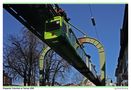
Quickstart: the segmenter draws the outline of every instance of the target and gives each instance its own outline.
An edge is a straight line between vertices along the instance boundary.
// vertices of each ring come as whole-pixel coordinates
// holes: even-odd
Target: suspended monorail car
[[[80,46],[79,42],[76,37],[69,25],[64,19],[64,18],[60,16],[56,16],[50,19],[45,22],[45,27],[44,38],[46,42],[47,44],[48,42],[48,45],[62,57],[69,63],[76,68],[76,69],[93,82],[99,83],[96,81],[94,81],[98,79],[98,77],[97,77],[95,68],[94,68],[92,63],[87,59],[89,59],[87,54],[85,52],[81,45]],[[87,64],[88,62],[88,66]]]

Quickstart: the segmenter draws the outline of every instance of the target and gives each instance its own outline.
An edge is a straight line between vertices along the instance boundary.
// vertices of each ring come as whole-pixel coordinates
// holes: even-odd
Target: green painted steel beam
[[[43,79],[43,73],[44,65],[44,61],[46,54],[52,49],[48,46],[45,46],[42,51],[39,58],[39,71],[40,69],[39,73],[40,71],[39,75],[40,73],[39,77],[40,83]]]
[[[95,38],[87,37],[83,37],[78,39],[81,45],[85,43],[93,45],[98,49],[100,62],[100,66],[101,74],[100,78],[102,82],[102,85],[105,85],[106,69],[105,66],[106,61],[105,63],[105,53],[103,45],[96,39]]]

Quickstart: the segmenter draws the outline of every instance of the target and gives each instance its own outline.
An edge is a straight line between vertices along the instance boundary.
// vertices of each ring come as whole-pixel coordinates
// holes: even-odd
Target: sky
[[[96,30],[95,27],[92,25],[91,20],[91,11],[90,13],[89,3],[88,5],[86,4],[75,5],[69,4],[71,5],[60,5],[65,11],[66,13],[67,11],[67,16],[71,18],[70,22],[77,27],[87,34],[87,36],[95,38],[99,40],[103,45],[105,50],[106,64],[106,73],[109,79],[110,77],[114,82],[115,80],[115,70],[117,66],[117,62],[119,54],[120,46],[120,28],[121,28],[123,23],[124,9],[124,5],[120,4],[94,4],[90,5],[91,6],[92,14],[95,19],[96,23]],[[94,65],[95,63],[97,71],[99,71],[99,58],[97,50],[94,46],[90,45],[85,45],[85,49],[87,53],[91,56],[91,59],[93,63]],[[78,38],[84,36],[78,32],[79,31],[74,30],[74,31]],[[97,30],[98,36],[97,38],[96,32]]]
[[[115,70],[117,66],[117,62],[119,54],[120,46],[120,28],[121,28],[123,23],[124,9],[124,5],[122,4],[90,4],[93,16],[95,18],[96,24],[96,29],[93,26],[91,22],[91,13],[88,4],[60,4],[60,7],[66,11],[68,17],[72,20],[69,21],[75,26],[80,29],[88,35],[86,36],[92,37],[98,39],[96,35],[96,31],[97,31],[99,37],[99,41],[103,44],[105,50],[106,58],[106,72],[108,77],[115,81]],[[20,31],[23,26],[23,25],[12,16],[6,11],[4,9],[3,14],[3,38],[4,42],[8,43],[8,37],[10,34],[15,35],[19,35],[21,31]],[[98,70],[99,72],[99,58],[97,50],[94,46],[90,45],[84,45],[85,47],[86,52],[91,56],[92,63],[96,65],[97,72]],[[79,32],[75,30],[73,30],[77,37],[82,37],[83,35]]]

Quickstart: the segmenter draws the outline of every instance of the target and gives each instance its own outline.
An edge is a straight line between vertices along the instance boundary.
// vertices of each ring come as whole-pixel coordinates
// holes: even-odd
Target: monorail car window
[[[46,23],[46,31],[50,31],[59,29],[60,27],[60,21],[58,19],[57,21]]]
[[[80,59],[83,59],[83,52],[80,46],[79,48],[78,46],[77,51],[78,55],[82,58]]]
[[[62,22],[62,30],[65,31],[66,34],[67,30],[66,26],[64,22]]]
[[[71,29],[69,29],[69,35],[70,41],[72,45],[75,45],[75,38],[73,34]]]

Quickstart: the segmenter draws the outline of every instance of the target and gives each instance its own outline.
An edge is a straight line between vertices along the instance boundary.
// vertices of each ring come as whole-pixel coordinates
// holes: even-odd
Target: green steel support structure
[[[46,54],[52,49],[48,46],[45,46],[42,51],[39,58],[39,73],[40,71],[39,76],[39,85],[42,84],[43,78],[43,73],[44,65],[44,61]]]
[[[83,37],[78,39],[81,45],[85,43],[90,44],[95,46],[98,50],[100,61],[100,69],[101,73],[100,80],[102,81],[102,85],[105,85],[105,78],[106,74],[105,63],[105,54],[103,45],[97,40],[93,38],[87,37]],[[50,47],[46,46],[47,47],[43,48],[43,50],[40,56],[39,62],[40,72],[40,83],[43,79],[42,77],[42,73],[44,62],[44,61],[46,54],[52,49]]]
[[[103,46],[97,39],[88,37],[83,37],[78,39],[81,45],[85,43],[93,45],[98,49],[99,56],[100,64],[100,68],[101,74],[100,78],[102,81],[102,85],[105,85],[106,69],[105,64],[106,66],[105,56],[104,47]]]

